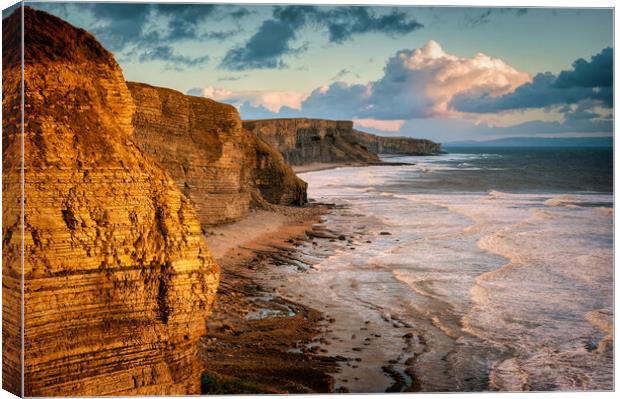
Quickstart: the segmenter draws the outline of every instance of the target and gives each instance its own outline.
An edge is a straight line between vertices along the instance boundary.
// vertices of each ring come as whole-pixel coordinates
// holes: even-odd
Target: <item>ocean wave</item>
[[[545,206],[554,207],[574,207],[578,205],[576,204],[582,201],[579,198],[573,195],[562,195],[562,196],[551,198],[543,202]]]
[[[614,209],[609,207],[597,207],[595,211],[599,213],[608,216],[613,216],[614,212]]]
[[[509,194],[495,190],[490,190],[489,192],[488,190],[487,196],[492,199],[496,199],[505,198],[509,196]]]
[[[560,214],[551,212],[545,209],[538,208],[535,208],[531,209],[531,212],[534,217],[537,217],[543,219],[556,219],[562,217]]]

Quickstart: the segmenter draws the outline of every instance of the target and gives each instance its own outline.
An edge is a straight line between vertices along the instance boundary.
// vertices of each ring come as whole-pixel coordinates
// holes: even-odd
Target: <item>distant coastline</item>
[[[512,137],[490,140],[483,140],[481,141],[471,140],[448,142],[443,144],[445,148],[456,147],[613,147],[613,136],[608,137],[582,137],[550,138]]]

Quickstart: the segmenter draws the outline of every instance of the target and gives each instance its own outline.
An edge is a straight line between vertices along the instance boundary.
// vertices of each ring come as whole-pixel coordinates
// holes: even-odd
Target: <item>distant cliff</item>
[[[248,130],[280,151],[289,165],[301,165],[315,162],[324,163],[377,163],[381,162],[376,154],[370,152],[362,145],[353,140],[350,135],[354,124],[350,121],[337,121],[317,119],[295,118],[291,119],[272,119],[243,121],[244,128]]]
[[[174,90],[129,82],[128,86],[136,103],[136,111],[133,118],[134,138],[140,147],[159,161],[172,176],[180,188],[196,207],[202,225],[213,225],[237,220],[248,214],[251,204],[265,200],[270,203],[286,205],[300,205],[306,201],[306,183],[296,177],[277,150],[271,148],[260,139],[244,130],[237,110],[232,106],[201,97],[188,96]]]
[[[302,165],[312,163],[364,163],[369,164],[380,163],[379,154],[418,155],[436,154],[441,152],[441,145],[425,139],[418,139],[403,137],[383,137],[355,130],[352,121],[340,121],[317,119],[293,118],[291,119],[272,119],[243,121],[244,127],[282,152],[285,159],[290,165]]]
[[[132,141],[132,116],[135,106],[118,64],[92,35],[44,12],[25,7],[24,136],[19,125],[21,53],[18,46],[21,28],[21,8],[3,22],[3,387],[20,396],[180,395],[200,393],[201,363],[197,356],[198,340],[205,332],[205,322],[215,297],[220,272],[201,236],[200,225],[191,205],[165,170]],[[24,378],[25,392],[21,393],[19,284],[21,275],[22,227],[23,233],[24,329]],[[22,224],[19,210],[22,136],[23,142],[25,203]]]
[[[352,129],[349,134],[350,139],[359,143],[364,146],[373,153],[380,154],[411,155],[431,155],[440,153],[442,150],[441,144],[425,139],[419,139],[404,137],[389,137],[379,136]]]

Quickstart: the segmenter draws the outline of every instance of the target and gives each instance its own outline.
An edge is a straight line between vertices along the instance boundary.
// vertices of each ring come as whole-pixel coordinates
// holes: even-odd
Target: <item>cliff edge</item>
[[[381,163],[377,155],[368,151],[367,148],[351,139],[349,133],[353,128],[353,121],[338,121],[318,119],[294,118],[290,119],[243,120],[243,127],[281,152],[288,165],[302,165],[314,162],[325,163]]]
[[[442,153],[442,148],[441,144],[436,143],[430,140],[405,137],[393,137],[379,136],[353,129],[348,134],[351,140],[356,142],[362,145],[372,152],[376,154],[409,155],[433,155]]]
[[[25,316],[24,321],[24,374],[25,396],[199,394],[202,367],[197,356],[198,338],[205,334],[205,321],[215,296],[220,273],[201,237],[200,225],[190,203],[166,172],[132,141],[134,103],[117,62],[90,34],[44,12],[24,8],[25,53],[25,135],[14,117],[19,114],[21,57],[17,47],[10,45],[20,31],[20,8],[3,22],[3,73],[3,195],[9,206],[3,213],[3,283],[19,281],[21,274],[19,250],[22,244],[20,213],[12,211],[20,197],[21,147],[23,137],[25,198],[23,231]],[[18,364],[4,361],[3,386],[19,395]],[[8,332],[3,349],[15,350],[19,345],[18,335]],[[4,326],[14,326],[17,313],[3,311]],[[7,284],[3,294],[19,298],[12,284]],[[4,308],[15,305],[15,301],[4,302]]]
[[[290,165],[298,166],[313,163],[334,163],[377,164],[383,162],[379,159],[378,154],[410,155],[429,155],[441,153],[441,145],[425,139],[417,139],[405,137],[389,137],[379,136],[354,129],[352,121],[343,121],[301,118],[289,119],[243,120],[243,127],[279,150]]]
[[[201,223],[208,226],[235,221],[247,215],[252,205],[263,201],[283,205],[302,205],[306,198],[306,186],[281,159],[281,155],[257,138],[244,130],[237,110],[232,106],[201,97],[189,96],[171,89],[156,87],[141,83],[127,82],[137,108],[133,118],[135,140],[142,149],[152,155],[171,175],[179,187],[195,206]]]

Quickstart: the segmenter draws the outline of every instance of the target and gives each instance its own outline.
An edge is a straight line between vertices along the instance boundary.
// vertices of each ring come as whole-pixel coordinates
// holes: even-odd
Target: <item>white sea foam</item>
[[[416,367],[423,389],[438,390],[451,386],[512,390],[531,389],[610,389],[612,385],[611,332],[613,284],[613,220],[612,195],[593,193],[519,193],[491,190],[484,192],[449,192],[381,191],[384,184],[409,180],[414,188],[416,179],[430,179],[435,171],[446,170],[445,162],[436,157],[417,158],[415,167],[396,168],[392,167],[344,168],[305,174],[311,198],[346,203],[357,217],[332,215],[328,221],[338,229],[354,231],[356,224],[363,225],[367,235],[354,251],[342,251],[323,261],[299,283],[312,285],[317,301],[345,301],[347,309],[370,320],[384,320],[381,316],[389,313],[414,326],[427,343],[427,351],[416,356]],[[460,169],[475,167],[475,157],[454,155],[451,160],[460,161]],[[385,342],[376,349],[398,354],[403,349]],[[380,235],[380,231],[389,231],[392,235]]]
[[[579,198],[573,195],[564,195],[552,198],[551,198],[545,201],[543,205],[552,207],[556,206],[568,206],[573,205],[577,202],[579,202]]]

